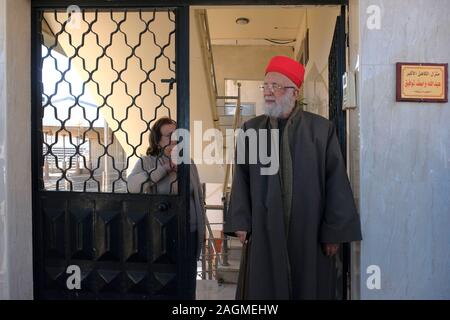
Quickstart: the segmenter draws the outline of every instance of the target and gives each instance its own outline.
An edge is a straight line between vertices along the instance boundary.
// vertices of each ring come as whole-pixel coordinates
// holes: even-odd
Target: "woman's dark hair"
[[[147,155],[158,156],[161,150],[159,143],[161,139],[162,136],[161,131],[162,126],[169,124],[175,125],[176,126],[177,125],[176,121],[168,117],[163,117],[159,119],[153,124],[153,125],[150,132],[149,141],[149,146],[146,153]]]

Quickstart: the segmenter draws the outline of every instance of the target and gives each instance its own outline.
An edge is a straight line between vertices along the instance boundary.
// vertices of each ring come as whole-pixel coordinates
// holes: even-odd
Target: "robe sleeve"
[[[324,213],[320,229],[320,242],[325,243],[341,243],[362,240],[359,215],[358,215],[346,170],[345,163],[341,151],[334,125],[332,123],[329,128],[326,154],[325,167],[325,204]]]
[[[225,219],[224,231],[226,235],[235,236],[235,231],[244,231],[251,232],[251,206],[250,183],[250,175],[248,161],[248,145],[245,141],[243,146],[242,144],[243,140],[238,138],[237,147],[238,149],[240,144],[245,148],[245,153],[246,159],[245,163],[240,164],[235,161],[234,170],[230,200],[230,204]],[[244,123],[242,129],[245,133],[246,128]],[[237,155],[238,150],[234,153]]]

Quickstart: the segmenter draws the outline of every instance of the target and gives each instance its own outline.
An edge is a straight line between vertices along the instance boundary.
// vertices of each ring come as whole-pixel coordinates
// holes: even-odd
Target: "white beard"
[[[264,114],[270,117],[279,118],[284,114],[289,114],[292,110],[295,105],[295,98],[294,96],[284,95],[285,96],[281,97],[279,101],[275,100],[271,103],[265,102],[264,105]]]

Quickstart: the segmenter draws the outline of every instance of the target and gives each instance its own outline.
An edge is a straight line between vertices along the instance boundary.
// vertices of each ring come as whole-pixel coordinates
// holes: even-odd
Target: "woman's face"
[[[161,127],[161,138],[159,142],[159,146],[164,149],[164,154],[169,157],[173,148],[176,146],[177,142],[176,140],[172,140],[171,137],[172,137],[172,133],[176,130],[176,126],[173,124],[166,124]]]

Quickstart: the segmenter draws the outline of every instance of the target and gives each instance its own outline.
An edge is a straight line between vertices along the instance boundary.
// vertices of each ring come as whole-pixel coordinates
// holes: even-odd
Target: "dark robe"
[[[246,270],[240,270],[245,278],[245,291],[236,295],[248,299],[333,299],[335,295],[335,258],[326,257],[321,248],[321,243],[344,243],[361,240],[360,222],[334,126],[329,120],[301,110],[300,122],[294,135],[294,148],[291,152],[292,158],[293,186],[292,205],[288,236],[287,240],[284,222],[280,180],[279,175],[262,175],[260,169],[271,165],[264,165],[258,160],[256,164],[247,163],[235,165],[230,204],[225,223],[225,233],[233,236],[235,231],[246,231],[251,233],[250,253],[246,258],[247,264]],[[266,116],[259,116],[246,122],[243,126],[244,131],[250,128],[259,129],[270,129],[270,119]],[[270,135],[268,135],[267,147],[270,151]]]

